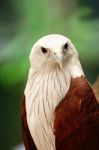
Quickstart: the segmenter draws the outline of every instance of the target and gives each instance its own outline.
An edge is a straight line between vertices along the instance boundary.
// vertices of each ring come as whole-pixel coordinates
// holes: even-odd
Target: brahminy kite
[[[29,59],[30,61],[30,66],[28,78],[24,94],[22,106],[22,119],[23,137],[26,150],[99,150],[99,105],[90,84],[86,78],[83,71],[78,57],[78,53],[75,47],[72,43],[68,38],[61,35],[55,34],[51,34],[53,35],[48,35],[41,38],[35,43],[31,51]]]

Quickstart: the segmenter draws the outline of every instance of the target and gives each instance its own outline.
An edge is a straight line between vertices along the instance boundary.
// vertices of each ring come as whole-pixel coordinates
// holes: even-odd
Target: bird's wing
[[[23,98],[22,107],[22,111],[21,116],[22,120],[22,124],[23,138],[26,150],[37,150],[37,149],[35,145],[32,137],[31,136],[28,126],[27,122],[26,113],[25,100],[25,95]]]
[[[55,133],[54,131],[56,142],[56,150],[90,150],[99,150],[99,106],[92,90],[88,82],[85,78],[86,77],[80,76],[82,77],[78,77],[71,80],[71,82],[69,90],[66,96],[60,103],[57,107],[55,111],[55,118],[54,125]]]

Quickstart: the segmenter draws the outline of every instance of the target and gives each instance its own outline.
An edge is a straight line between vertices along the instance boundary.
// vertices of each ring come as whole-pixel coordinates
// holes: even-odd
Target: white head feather
[[[30,58],[30,63],[31,65],[28,79],[25,91],[26,103],[27,120],[30,131],[31,134],[38,149],[39,150],[55,150],[55,138],[53,134],[53,130],[54,111],[56,107],[63,98],[64,98],[68,91],[70,85],[71,77],[75,78],[75,77],[83,75],[83,72],[78,58],[78,54],[77,51],[72,43],[68,38],[61,35],[53,34],[54,35],[49,35],[42,38],[37,41],[34,45],[31,51]]]
[[[57,64],[57,66],[58,66],[63,63],[65,65],[62,67],[66,67],[64,66],[66,65],[70,62],[71,64],[72,59],[75,60],[73,59],[77,60],[78,56],[78,55],[77,51],[72,43],[68,38],[61,35],[55,34],[51,34],[53,35],[48,35],[43,37],[36,42],[33,47],[31,51],[30,58],[30,62],[32,67],[37,69],[41,69],[41,67],[47,67],[49,70],[50,68],[48,65],[50,64],[52,68]],[[42,48],[44,49],[45,47],[46,52],[44,53],[42,52]]]

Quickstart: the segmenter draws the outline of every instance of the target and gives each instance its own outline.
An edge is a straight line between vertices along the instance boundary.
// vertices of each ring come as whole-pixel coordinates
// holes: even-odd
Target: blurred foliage
[[[85,73],[91,82],[99,72],[99,48],[98,44],[99,38],[99,17],[92,17],[94,13],[92,6],[88,5],[93,0],[87,2],[84,0],[82,5],[82,0],[44,0],[20,0],[14,1],[10,0],[6,1],[7,0],[1,0],[0,11],[0,85],[0,90],[1,96],[0,94],[1,103],[0,108],[1,127],[2,131],[1,132],[2,136],[0,141],[5,141],[0,144],[0,149],[2,150],[9,149],[16,144],[22,141],[21,136],[21,125],[20,116],[21,102],[20,100],[22,96],[25,82],[26,82],[28,73],[29,65],[29,54],[33,44],[37,39],[43,36],[48,34],[57,33],[65,35],[71,39],[76,47],[79,53],[80,57]]]
[[[84,62],[89,63],[95,63],[98,59],[99,50],[98,46],[99,32],[99,19],[89,19],[88,17],[92,13],[91,9],[82,7],[77,9],[76,9],[74,13],[68,16],[64,17],[62,17],[62,11],[60,16],[58,16],[60,11],[58,4],[57,7],[57,11],[58,15],[53,12],[55,11],[53,7],[50,10],[51,3],[47,1],[43,0],[42,3],[38,0],[33,2],[31,0],[27,1],[27,0],[23,1],[19,2],[18,0],[16,4],[15,1],[11,1],[11,2],[16,10],[20,15],[23,20],[20,19],[18,23],[16,23],[17,25],[17,29],[15,33],[14,37],[10,38],[10,40],[7,44],[2,47],[0,57],[0,79],[3,84],[13,85],[17,83],[26,79],[27,71],[29,67],[28,57],[29,57],[30,50],[34,42],[35,41],[40,37],[46,34],[57,33],[59,33],[68,36],[73,42],[76,46],[79,52],[81,58]]]

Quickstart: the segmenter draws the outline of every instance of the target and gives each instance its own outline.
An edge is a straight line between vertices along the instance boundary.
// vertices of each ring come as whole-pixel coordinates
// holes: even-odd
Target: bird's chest
[[[67,82],[66,77],[65,75],[61,73],[60,75],[56,73],[52,76],[53,75],[46,75],[45,77],[41,78],[40,77],[36,78],[32,85],[26,89],[26,102],[27,120],[30,131],[31,134],[36,145],[38,149],[39,150],[55,150],[55,138],[53,132],[54,115],[54,111],[56,107],[62,99],[65,96],[68,89],[69,88]],[[27,91],[28,89],[28,93]]]

